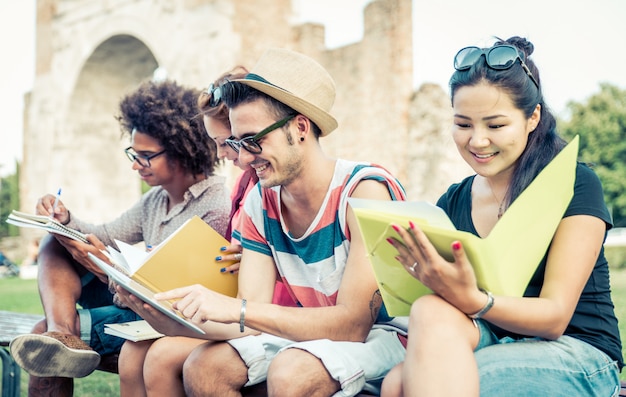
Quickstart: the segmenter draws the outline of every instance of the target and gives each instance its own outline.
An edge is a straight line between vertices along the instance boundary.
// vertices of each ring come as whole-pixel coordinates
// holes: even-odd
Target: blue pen
[[[52,219],[54,218],[55,210],[57,206],[61,192],[61,188],[59,188],[57,193],[53,204],[52,211],[49,217]]]

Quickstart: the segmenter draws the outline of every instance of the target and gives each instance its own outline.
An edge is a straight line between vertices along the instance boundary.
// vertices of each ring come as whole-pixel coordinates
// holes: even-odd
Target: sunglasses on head
[[[286,117],[274,123],[253,136],[249,136],[239,140],[229,139],[224,140],[235,152],[239,153],[241,147],[250,153],[255,154],[259,154],[262,152],[262,148],[258,142],[261,138],[271,132],[284,126],[292,119],[297,115],[295,114]]]
[[[215,107],[219,105],[221,101],[222,96],[222,92],[221,85],[219,86],[215,86],[212,82],[209,87],[204,91],[204,93],[210,96],[209,101],[208,103],[209,107]]]
[[[511,68],[518,59],[523,69],[539,89],[539,84],[524,61],[523,54],[515,47],[511,45],[497,45],[490,48],[481,48],[473,46],[463,48],[457,52],[454,58],[454,66],[455,70],[460,71],[468,70],[484,55],[488,66],[495,70],[505,70]]]

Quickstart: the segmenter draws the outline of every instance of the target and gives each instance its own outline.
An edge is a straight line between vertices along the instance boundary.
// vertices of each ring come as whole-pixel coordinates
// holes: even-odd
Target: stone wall
[[[107,221],[131,206],[140,196],[139,181],[122,151],[128,144],[114,119],[119,99],[141,81],[150,77],[157,67],[166,69],[169,77],[189,86],[204,87],[225,70],[240,64],[250,67],[267,47],[276,46],[291,48],[313,57],[327,68],[336,81],[337,97],[333,111],[339,122],[339,129],[321,141],[325,150],[332,155],[350,159],[371,161],[385,166],[403,182],[411,199],[435,200],[447,186],[469,172],[450,140],[451,111],[446,93],[439,86],[425,86],[414,92],[412,56],[412,0],[374,0],[364,9],[364,38],[359,42],[335,49],[324,47],[324,27],[318,24],[294,25],[290,0],[37,0],[36,78],[26,106],[21,191],[21,210],[31,211],[38,197],[63,187],[62,199],[76,216],[94,222]],[[237,171],[229,165],[220,170],[231,183]]]

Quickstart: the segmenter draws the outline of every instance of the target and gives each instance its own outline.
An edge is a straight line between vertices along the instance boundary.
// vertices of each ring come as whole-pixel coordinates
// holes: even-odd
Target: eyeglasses
[[[222,91],[221,86],[217,86],[217,88],[212,82],[209,87],[204,91],[204,93],[210,96],[209,102],[208,103],[209,107],[217,107],[221,102],[222,95]]]
[[[241,147],[253,154],[259,154],[262,152],[262,148],[258,142],[261,138],[271,132],[284,126],[292,119],[297,115],[293,114],[282,119],[274,123],[261,131],[255,135],[244,138],[240,140],[226,139],[225,141],[232,149],[238,153]]]
[[[523,55],[516,47],[509,45],[497,45],[490,48],[481,48],[473,46],[463,48],[454,56],[454,68],[458,71],[462,71],[467,70],[479,60],[482,55],[485,55],[486,62],[489,67],[495,70],[505,70],[511,68],[518,59],[523,69],[539,89],[539,84],[532,74],[530,70],[523,60]]]
[[[164,153],[165,153],[166,149],[161,151],[150,155],[143,155],[137,154],[131,146],[125,149],[124,151],[127,156],[131,162],[137,162],[141,166],[145,168],[150,168],[151,166],[150,160]]]

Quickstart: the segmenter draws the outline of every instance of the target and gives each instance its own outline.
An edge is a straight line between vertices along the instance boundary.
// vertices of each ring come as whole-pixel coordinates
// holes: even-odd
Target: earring
[[[302,142],[306,139],[302,136],[300,138],[301,143]]]

